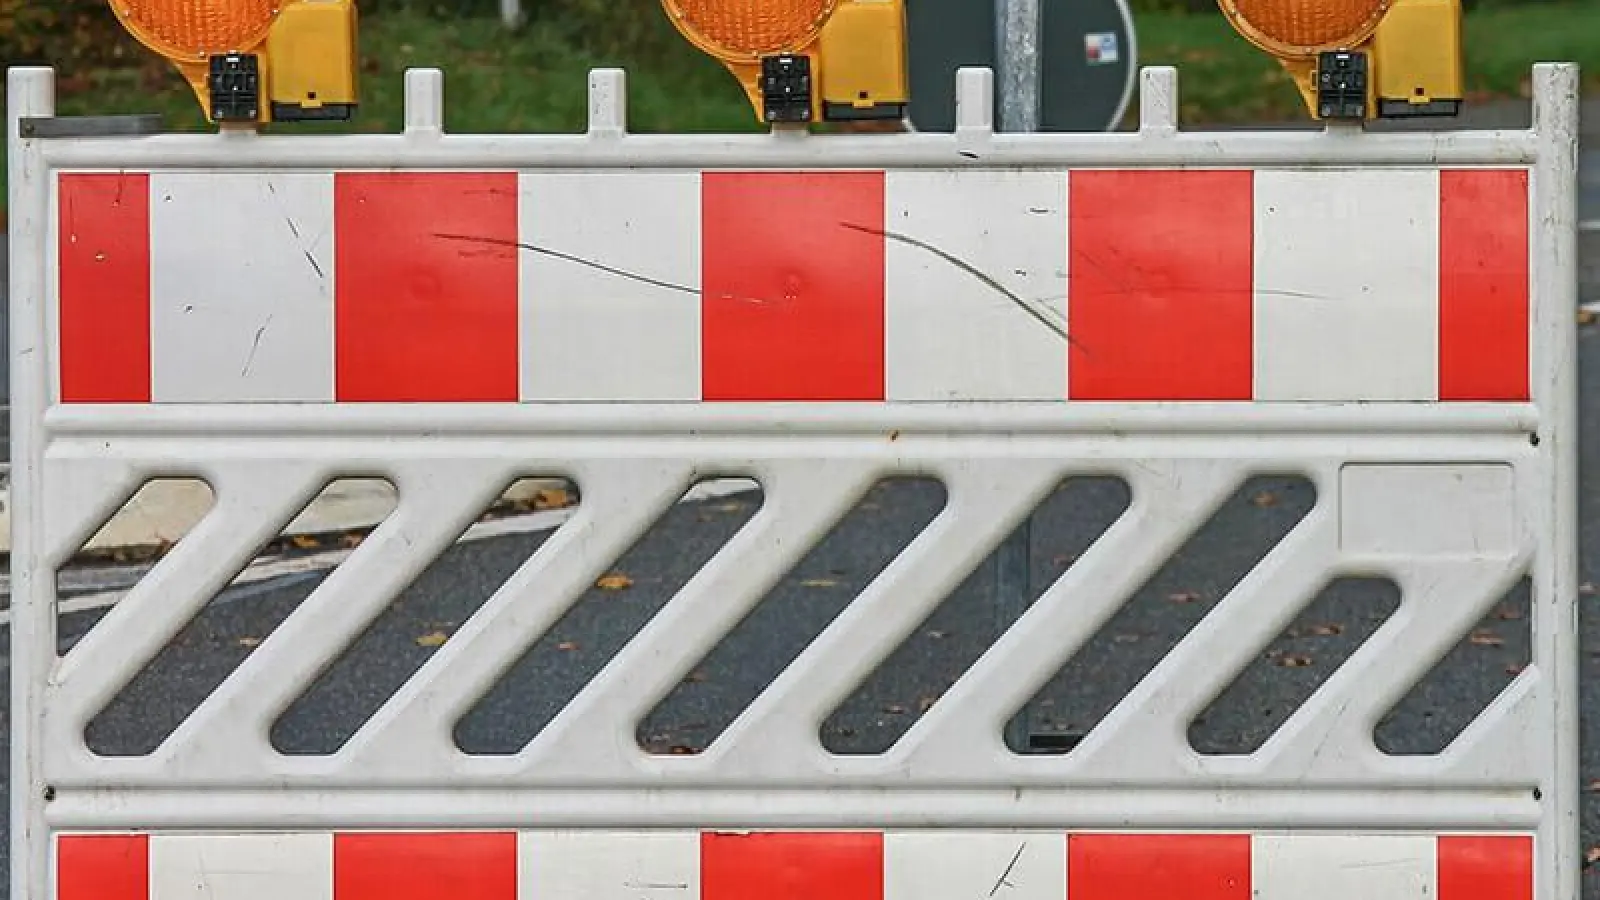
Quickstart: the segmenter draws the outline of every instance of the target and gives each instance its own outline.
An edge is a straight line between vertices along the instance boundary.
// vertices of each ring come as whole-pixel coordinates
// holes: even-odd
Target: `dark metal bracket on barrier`
[[[158,114],[132,114],[125,115],[47,117],[22,117],[19,121],[19,137],[48,139],[147,136],[163,133],[163,117]]]

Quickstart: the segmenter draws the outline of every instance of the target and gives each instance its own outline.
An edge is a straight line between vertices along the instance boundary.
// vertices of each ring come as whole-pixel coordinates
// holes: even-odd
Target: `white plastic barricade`
[[[51,71],[9,73],[13,441],[11,896],[16,900],[678,898],[1351,900],[1571,900],[1578,896],[1575,466],[1575,66],[1536,66],[1532,129],[1478,132],[1180,131],[1173,70],[1145,70],[1137,134],[994,134],[988,71],[962,71],[957,131],[890,135],[629,135],[621,72],[594,72],[586,135],[445,135],[440,73],[411,71],[403,135],[77,135],[54,126]],[[1235,485],[1261,471],[1303,473],[1317,487],[1316,507],[1070,754],[1012,753],[1004,724]],[[877,477],[906,471],[939,479],[949,505],[702,754],[662,755],[639,747],[634,725]],[[766,491],[763,508],[520,753],[470,756],[452,742],[452,724],[686,485],[703,476],[753,478]],[[334,755],[280,755],[269,724],[507,482],[553,470],[578,483],[583,505]],[[329,478],[371,475],[398,486],[399,508],[149,755],[91,754],[84,725]],[[1067,473],[1122,478],[1132,505],[886,753],[836,756],[820,746],[817,725]],[[1403,587],[1404,604],[1256,753],[1198,754],[1183,728],[1333,575],[1382,573]],[[68,653],[55,646],[56,569],[133,488],[154,476],[202,477],[217,495],[215,509]],[[1532,579],[1532,662],[1441,755],[1390,756],[1374,745],[1373,723],[1523,576]]]

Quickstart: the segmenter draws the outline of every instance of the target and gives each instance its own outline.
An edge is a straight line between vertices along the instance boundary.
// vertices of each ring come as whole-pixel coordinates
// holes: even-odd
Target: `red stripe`
[[[1441,836],[1437,841],[1438,900],[1533,900],[1533,840],[1532,836],[1513,836]]]
[[[149,881],[148,842],[146,835],[71,835],[60,837],[57,843],[57,900],[148,900]]]
[[[447,897],[453,900],[518,900],[518,841],[516,833],[459,833],[339,833],[334,836],[334,896],[340,900],[435,900]]]
[[[1529,399],[1530,284],[1528,172],[1523,170],[1446,171],[1440,172],[1440,305],[1439,388],[1441,401],[1525,401]]]
[[[336,374],[339,401],[516,401],[518,397],[518,181],[515,173],[339,173],[336,182]]]
[[[1252,893],[1251,837],[1247,834],[1177,834],[1074,834],[1068,835],[1067,896],[1074,900],[1248,900]]]
[[[1083,400],[1251,400],[1253,395],[1253,173],[1246,171],[1087,171],[1071,173],[1069,185],[1069,397]]]
[[[148,175],[136,174],[63,174],[59,181],[60,230],[59,239],[61,396],[64,403],[149,403],[151,396],[150,333],[150,259]]]
[[[709,401],[876,401],[884,398],[884,177],[882,173],[705,173],[703,180],[703,397]]]
[[[747,835],[707,833],[701,837],[701,900],[883,900],[883,837],[881,833],[764,833]]]

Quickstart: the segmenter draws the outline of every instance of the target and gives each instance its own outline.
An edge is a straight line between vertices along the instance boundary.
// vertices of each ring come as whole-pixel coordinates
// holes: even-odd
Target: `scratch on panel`
[[[628,881],[623,883],[624,888],[632,890],[688,890],[690,886],[687,882],[646,882]]]
[[[1026,848],[1026,842],[1020,844],[1012,859],[991,890],[989,896],[994,897],[1002,887],[1016,887],[1009,879]]]
[[[248,355],[241,372],[241,377],[248,377],[249,373],[266,330],[272,322],[273,314],[269,314],[265,322],[257,329]]]
[[[841,222],[842,227],[890,239],[928,252],[969,274],[1008,299],[1058,336],[1081,348],[1080,344],[1070,336],[1063,326],[1053,321],[1024,298],[1007,288],[996,279],[964,260],[931,244],[903,234],[856,224]]]

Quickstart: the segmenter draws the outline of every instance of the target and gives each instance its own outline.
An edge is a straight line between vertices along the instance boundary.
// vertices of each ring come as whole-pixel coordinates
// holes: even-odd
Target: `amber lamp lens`
[[[714,53],[746,57],[797,49],[812,39],[832,12],[837,0],[665,0],[668,10],[685,30],[696,37]]]
[[[286,0],[118,0],[112,6],[129,29],[159,52],[169,56],[191,58],[246,49],[263,39],[270,28],[278,7]]]
[[[1381,18],[1386,6],[1385,0],[1224,0],[1224,7],[1235,19],[1247,36],[1274,52],[1301,53],[1350,47],[1368,38]]]

